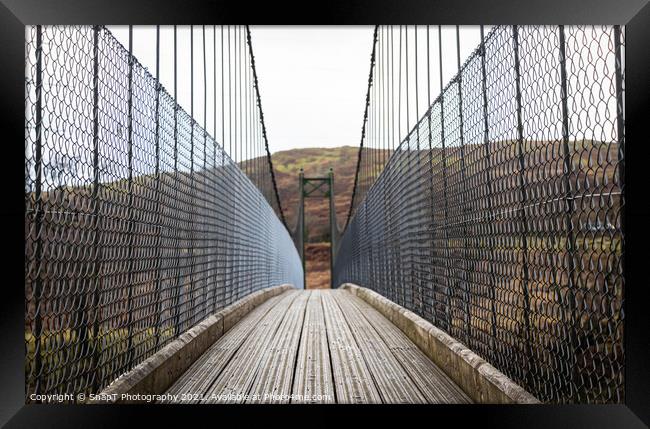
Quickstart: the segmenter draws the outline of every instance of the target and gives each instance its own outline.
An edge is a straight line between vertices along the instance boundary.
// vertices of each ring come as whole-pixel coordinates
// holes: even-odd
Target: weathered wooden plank
[[[306,306],[311,292],[303,291],[295,300],[287,311],[268,348],[264,350],[256,378],[248,394],[256,400],[250,399],[245,402],[264,403],[289,403],[296,359],[302,331]]]
[[[363,358],[362,353],[346,321],[342,312],[336,303],[331,291],[322,291],[322,301],[327,335],[331,359],[337,403],[381,403],[381,398],[370,372]]]
[[[290,403],[335,403],[335,396],[328,344],[320,290],[312,291],[307,304],[296,365],[292,393],[294,397]]]
[[[245,401],[245,395],[249,392],[254,380],[263,356],[292,303],[302,292],[298,291],[292,291],[286,295],[261,319],[256,327],[245,340],[241,347],[237,351],[229,363],[206,394],[205,403],[240,403]]]
[[[342,290],[333,290],[331,293],[341,310],[363,354],[364,359],[371,373],[384,403],[425,403],[426,400],[403,367],[397,360],[381,337],[365,317],[361,315],[357,308],[350,304],[350,299],[354,298],[349,292]]]
[[[409,375],[412,381],[420,390],[428,403],[471,403],[469,396],[457,385],[411,341],[402,331],[366,302],[350,293],[346,298],[350,305],[354,308],[354,312],[363,316],[383,340],[392,353]]]
[[[369,304],[345,290],[291,291],[271,299],[255,309],[225,334],[169,389],[168,393],[189,393],[201,395],[208,402],[289,402],[290,394],[295,395],[291,402],[390,403],[462,403],[471,402],[470,398],[399,329]]]
[[[179,394],[183,393],[200,395],[205,394],[235,353],[257,325],[260,319],[266,315],[281,299],[292,292],[288,291],[283,294],[273,297],[254,309],[239,322],[228,331],[193,364],[170,388],[166,393]],[[194,403],[199,401],[194,399],[185,402]]]

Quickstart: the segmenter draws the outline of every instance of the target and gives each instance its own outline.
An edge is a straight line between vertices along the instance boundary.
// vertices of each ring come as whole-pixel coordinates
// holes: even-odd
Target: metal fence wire
[[[358,204],[342,239],[333,274],[336,286],[349,281],[372,289],[420,315],[467,346],[543,401],[584,403],[623,402],[624,388],[623,312],[624,291],[624,102],[623,27],[501,26],[491,31],[390,157],[382,171],[374,165],[382,146],[367,144],[360,159],[360,171],[372,171],[360,183],[371,182],[367,190],[357,189]]]
[[[271,184],[269,162],[257,162],[258,168],[247,165],[244,174],[242,164],[233,162],[219,143],[187,114],[148,71],[104,27],[80,26],[28,26],[26,36],[25,269],[26,400],[32,394],[97,392],[204,318],[255,290],[284,283],[303,285],[302,266],[292,239],[266,198],[276,198],[267,188],[260,192],[256,184]]]

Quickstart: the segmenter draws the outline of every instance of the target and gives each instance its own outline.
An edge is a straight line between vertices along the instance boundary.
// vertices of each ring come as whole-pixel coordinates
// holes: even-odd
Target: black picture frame
[[[645,0],[592,1],[588,3],[580,0],[532,0],[452,1],[338,0],[326,2],[227,2],[212,0],[181,1],[177,0],[0,0],[0,96],[3,158],[9,161],[2,165],[4,199],[0,212],[3,225],[2,291],[0,309],[2,352],[0,356],[0,423],[10,427],[56,427],[60,425],[86,427],[109,427],[132,424],[137,417],[164,422],[191,425],[201,419],[212,426],[232,424],[233,420],[248,421],[253,416],[279,424],[340,424],[353,414],[362,414],[366,425],[398,417],[402,425],[477,424],[502,427],[644,427],[650,424],[650,324],[647,306],[649,242],[648,229],[650,213],[643,203],[647,201],[647,159],[643,153],[647,148],[647,111],[650,62],[650,4]],[[24,405],[24,290],[22,286],[24,279],[24,145],[24,46],[25,24],[212,24],[243,22],[271,24],[272,20],[278,23],[367,25],[380,23],[405,24],[626,24],[626,141],[625,350],[625,405],[453,406],[245,406],[193,407],[184,405],[102,406]]]

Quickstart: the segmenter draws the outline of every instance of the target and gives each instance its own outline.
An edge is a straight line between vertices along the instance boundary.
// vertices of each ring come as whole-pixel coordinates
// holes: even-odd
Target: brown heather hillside
[[[296,215],[299,201],[298,188],[298,176],[300,168],[304,169],[305,177],[326,177],[330,166],[334,173],[334,189],[337,218],[340,228],[344,226],[348,211],[351,197],[358,154],[358,147],[344,146],[336,148],[307,148],[276,152],[272,156],[280,198],[288,225],[293,229],[296,224]],[[305,220],[308,233],[308,242],[320,242],[329,241],[329,216],[327,199],[314,198],[305,200]]]

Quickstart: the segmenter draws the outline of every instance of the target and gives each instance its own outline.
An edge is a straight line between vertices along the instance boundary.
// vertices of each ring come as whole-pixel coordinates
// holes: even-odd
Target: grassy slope
[[[279,192],[288,225],[292,228],[296,225],[296,215],[299,201],[298,188],[298,176],[300,168],[304,169],[305,177],[326,177],[329,167],[333,168],[334,174],[334,190],[337,215],[339,226],[343,227],[349,208],[353,185],[358,153],[358,148],[349,146],[334,148],[316,148],[296,149],[274,153],[272,157]],[[306,223],[310,242],[320,242],[328,240],[329,225],[327,199],[308,199],[305,205]]]

